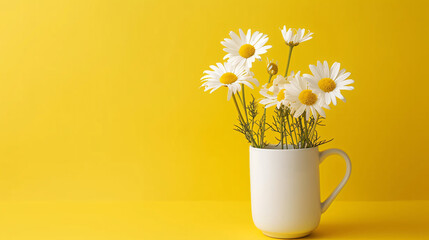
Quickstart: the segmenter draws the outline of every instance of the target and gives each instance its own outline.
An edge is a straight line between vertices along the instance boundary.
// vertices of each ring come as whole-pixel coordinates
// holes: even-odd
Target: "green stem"
[[[286,78],[287,76],[290,64],[291,57],[293,48],[294,46],[291,45],[289,51],[288,59],[287,64],[287,65],[284,77]],[[287,136],[285,136],[286,140],[286,145],[287,143]],[[289,130],[291,130],[290,127],[289,125]],[[292,134],[291,137],[292,139]]]
[[[281,130],[281,148],[284,149],[284,145],[283,141],[284,137],[283,126],[283,122],[282,120],[280,124]],[[281,118],[280,119],[281,121]]]
[[[304,117],[305,137],[304,148],[308,147],[309,144],[308,141],[309,136],[308,125],[307,117],[305,115]]]
[[[303,115],[302,115],[298,117],[297,122],[299,123],[299,127],[300,133],[299,132],[300,140],[300,146],[298,147],[303,148],[304,148],[303,145],[304,147],[304,143],[305,137],[304,139],[305,132],[303,126],[303,119],[302,121]]]
[[[294,147],[295,149],[295,145],[294,140],[292,134],[292,130],[289,119],[289,114],[286,116],[289,129],[290,133],[290,137],[292,142],[292,144]],[[296,132],[295,135],[296,137]]]
[[[264,112],[262,117],[263,121],[263,123],[261,127],[261,138],[260,145],[263,146],[264,142],[265,127],[266,123],[266,109],[264,106]]]
[[[281,141],[282,149],[284,149],[284,145],[286,145],[286,149],[288,149],[287,142],[287,135],[286,131],[285,118],[286,108],[283,106],[281,106],[279,110],[280,114],[280,125],[281,137]]]
[[[268,84],[270,84],[271,80],[273,75],[270,75],[269,77]]]
[[[255,142],[251,133],[249,130],[247,125],[246,122],[245,122],[240,110],[236,99],[235,94],[232,94],[233,99],[237,110],[239,115],[239,117],[243,123],[245,127],[245,131],[249,137],[251,141],[252,145],[253,146],[258,147],[255,143]]]
[[[290,46],[290,48],[289,52],[287,65],[286,70],[284,77],[287,77],[288,71],[290,64],[291,57],[293,48],[295,46]]]
[[[296,143],[296,148],[300,149],[299,148],[298,137],[297,133],[297,130],[299,127],[297,123],[294,127],[294,132]],[[291,117],[292,125],[296,124],[294,122],[294,120],[295,119],[292,114]]]
[[[318,113],[314,121],[313,127],[311,128],[310,137],[309,135],[309,140],[311,144],[312,147],[314,145],[312,144],[314,132],[317,125],[318,117],[319,119],[319,115]]]
[[[239,99],[241,104],[243,104],[243,101],[240,95],[241,94],[237,94],[237,95]]]
[[[248,117],[246,104],[245,97],[245,93],[244,84],[240,84],[242,85],[242,90],[243,106],[246,118],[246,123],[248,124],[249,122]]]
[[[283,129],[285,140],[286,149],[288,149],[288,145],[287,136],[288,135],[286,129],[285,120],[285,116],[283,116],[283,123],[284,121],[283,125],[284,131]],[[285,110],[286,112],[286,109]]]
[[[263,146],[264,144],[264,136],[265,132],[266,118],[266,109],[264,106],[264,112],[262,117],[263,121],[263,123],[261,127],[261,135],[260,146]],[[271,73],[268,80],[268,85],[271,81],[272,77]]]

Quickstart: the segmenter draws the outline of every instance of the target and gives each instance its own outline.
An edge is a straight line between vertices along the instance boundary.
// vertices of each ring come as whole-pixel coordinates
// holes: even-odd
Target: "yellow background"
[[[236,115],[232,100],[227,103],[225,88],[209,95],[199,88],[202,73],[210,65],[221,61],[225,54],[220,43],[232,31],[249,28],[268,34],[273,47],[264,57],[279,59],[283,73],[287,50],[279,30],[281,26],[307,28],[315,33],[313,39],[295,48],[292,58],[291,70],[309,72],[307,64],[315,64],[317,60],[339,61],[353,75],[355,90],[344,94],[347,100],[327,112],[327,126],[320,130],[324,137],[336,139],[320,149],[335,147],[343,149],[350,155],[353,165],[352,177],[338,198],[344,200],[429,200],[428,175],[429,170],[428,135],[429,109],[427,105],[429,83],[427,72],[428,46],[428,5],[423,1],[204,1],[146,1],[0,1],[0,200],[249,200],[248,146],[243,137],[232,130]],[[343,176],[345,168],[340,159],[334,158],[321,166],[322,191],[325,197]],[[266,82],[265,62],[256,62],[253,68],[261,83]]]

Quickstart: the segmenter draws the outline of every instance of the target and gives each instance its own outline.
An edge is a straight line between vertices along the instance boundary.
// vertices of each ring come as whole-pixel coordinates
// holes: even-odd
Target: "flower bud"
[[[270,62],[267,67],[267,72],[271,75],[276,75],[278,72],[278,68],[277,64],[276,64],[272,62]]]

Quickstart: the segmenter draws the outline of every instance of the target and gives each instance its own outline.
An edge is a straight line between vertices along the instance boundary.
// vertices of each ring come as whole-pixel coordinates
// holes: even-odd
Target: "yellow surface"
[[[361,0],[293,1],[224,0],[212,1],[191,0],[93,1],[81,0],[59,1],[4,1],[0,3],[0,201],[92,200],[249,200],[248,150],[243,136],[231,130],[237,118],[232,101],[227,103],[225,88],[209,96],[199,88],[201,73],[224,56],[220,42],[232,30],[251,28],[269,34],[272,47],[265,56],[281,61],[280,72],[284,72],[287,50],[279,29],[285,24],[289,27],[305,27],[315,33],[314,38],[295,48],[290,69],[309,73],[308,64],[315,64],[317,60],[340,61],[356,81],[354,91],[345,93],[347,101],[328,111],[327,127],[320,131],[327,138],[336,139],[322,148],[337,147],[348,152],[354,165],[351,179],[339,196],[341,200],[429,200],[427,173],[429,169],[427,146],[429,109],[426,105],[429,86],[427,78],[428,34],[428,1]],[[322,191],[326,196],[340,180],[345,171],[341,159],[331,159],[322,166]],[[256,77],[263,83],[267,79],[264,62],[255,62]]]
[[[253,224],[251,217],[249,202],[226,202],[72,202],[0,202],[0,239],[14,240],[29,239],[36,240],[40,239],[47,240],[69,239],[90,240],[101,239],[105,240],[114,239],[129,240],[133,239],[146,240],[169,239],[181,240],[204,239],[223,240],[234,239],[253,240],[262,239],[269,240]],[[355,202],[347,201],[334,203],[322,217],[321,223],[314,233],[305,239],[429,239],[429,201],[393,202]]]

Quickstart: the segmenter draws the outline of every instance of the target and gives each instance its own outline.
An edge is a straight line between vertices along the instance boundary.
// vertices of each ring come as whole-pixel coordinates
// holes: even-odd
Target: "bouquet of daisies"
[[[290,148],[294,149],[315,147],[330,141],[321,139],[317,132],[316,127],[322,125],[321,121],[325,118],[324,108],[329,109],[330,104],[337,105],[337,98],[346,101],[340,90],[352,90],[353,80],[349,79],[350,73],[344,69],[340,69],[340,63],[336,62],[329,66],[327,61],[322,62],[318,61],[316,65],[308,65],[312,74],[303,74],[299,71],[288,74],[289,67],[293,49],[303,42],[312,39],[313,33],[304,29],[287,29],[285,25],[281,31],[286,44],[289,48],[288,58],[284,75],[278,74],[279,64],[272,60],[267,60],[268,83],[264,84],[259,92],[263,98],[257,101],[254,96],[247,102],[245,96],[245,85],[253,90],[254,86],[259,86],[259,82],[251,71],[252,65],[256,59],[261,60],[261,55],[267,52],[272,47],[266,44],[269,39],[267,35],[257,32],[252,33],[249,28],[246,35],[240,28],[239,35],[231,31],[230,38],[226,38],[221,43],[225,48],[227,62],[210,66],[210,70],[204,71],[204,75],[201,79],[205,90],[211,93],[222,87],[227,87],[228,91],[227,96],[228,101],[232,98],[238,113],[238,123],[234,129],[243,134],[252,147],[261,148],[267,147],[266,134],[268,130],[274,132],[281,148]],[[267,122],[267,110],[271,107],[275,107],[271,122]],[[264,105],[262,115],[258,108],[258,103]]]

